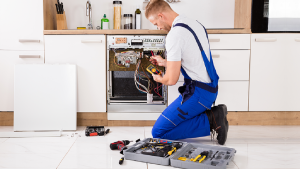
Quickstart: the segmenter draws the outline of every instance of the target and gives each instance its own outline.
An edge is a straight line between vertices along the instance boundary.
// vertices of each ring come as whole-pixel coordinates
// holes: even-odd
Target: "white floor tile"
[[[5,142],[1,144],[0,145],[0,154],[66,154],[69,150],[71,147],[73,143],[63,142],[57,143],[55,142],[51,143],[36,142],[38,143],[27,142],[21,143],[23,142]]]
[[[5,142],[8,138],[0,138],[0,144]]]
[[[105,127],[110,129],[110,133],[104,136],[85,137],[85,126],[78,127],[75,135],[71,137],[74,131],[64,131],[62,137],[48,137],[26,138],[0,138],[0,169],[5,168],[22,169],[31,168],[35,169],[39,168],[52,169],[56,168],[63,169],[87,169],[91,168],[106,169],[118,168],[133,169],[161,169],[174,168],[169,166],[163,166],[127,160],[125,160],[123,165],[119,165],[120,158],[123,157],[118,150],[112,151],[109,147],[110,143],[120,140],[130,140],[134,141],[130,145],[134,144],[136,139],[152,138],[151,131],[153,127]],[[224,146],[234,148],[237,150],[235,157],[232,162],[227,165],[227,169],[291,169],[299,168],[300,164],[300,126],[230,126],[227,141]],[[191,143],[214,145],[218,145],[217,140],[211,141],[211,136],[206,137],[179,140]],[[13,131],[13,127],[9,126],[0,126],[0,132]]]
[[[113,169],[117,168],[134,169],[147,169],[147,164],[145,163],[127,160],[124,161],[123,165],[119,165],[119,160],[124,156],[118,153],[120,152],[112,152],[114,153],[104,155],[98,154],[68,154],[64,159],[58,168],[59,169],[73,169],[90,168],[109,169],[107,168]]]
[[[26,168],[48,168],[55,169],[59,164],[64,156],[64,154],[0,154],[0,168]]]
[[[227,143],[285,143],[286,141],[286,136],[285,131],[286,133],[286,128],[283,126],[230,126],[228,133]]]
[[[285,160],[286,158],[284,154],[266,154],[252,153],[248,153],[248,168],[265,169],[269,169],[286,168],[287,166],[287,164]]]
[[[148,163],[148,169],[179,169],[174,167],[169,166],[165,166],[153,164]]]

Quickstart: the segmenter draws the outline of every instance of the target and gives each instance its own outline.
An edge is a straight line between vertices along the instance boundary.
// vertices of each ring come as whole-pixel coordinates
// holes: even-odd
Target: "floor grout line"
[[[6,142],[9,138],[8,138],[4,141],[0,143],[2,143]]]
[[[78,134],[76,139],[68,151],[63,158],[59,164],[56,169],[58,169],[58,168],[64,159],[71,149],[79,137],[79,134]]]
[[[234,163],[236,162],[232,161],[237,168],[239,169],[239,167]]]

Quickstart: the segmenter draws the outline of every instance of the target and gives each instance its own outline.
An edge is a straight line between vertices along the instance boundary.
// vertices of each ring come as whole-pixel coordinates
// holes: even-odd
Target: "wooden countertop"
[[[158,30],[44,30],[44,35],[77,35],[96,34],[106,34],[111,35],[116,34],[120,34],[125,35],[123,34],[140,35],[145,35],[149,34],[154,35],[166,35],[167,33],[166,31]],[[207,30],[208,34],[250,34],[251,32],[251,30],[247,29],[215,29],[213,30]]]

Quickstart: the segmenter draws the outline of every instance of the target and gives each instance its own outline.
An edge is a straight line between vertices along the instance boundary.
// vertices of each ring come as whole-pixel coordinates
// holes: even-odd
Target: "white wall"
[[[234,28],[234,14],[235,0],[181,0],[181,2],[176,3],[172,3],[171,6],[177,13],[184,15],[188,17],[196,19],[200,22],[207,28]],[[86,16],[85,7],[87,0],[62,0],[66,14],[68,27],[70,29],[75,29],[78,27],[86,27],[88,21],[88,17]],[[114,27],[113,26],[113,0],[90,0],[93,10],[93,21],[94,29],[96,26],[100,26],[103,15],[105,13],[110,21],[110,28]],[[125,13],[134,14],[137,4],[142,8],[143,2],[145,0],[122,0],[123,3],[122,8],[122,13],[125,14]],[[144,17],[144,10],[142,10],[142,29],[157,29]]]

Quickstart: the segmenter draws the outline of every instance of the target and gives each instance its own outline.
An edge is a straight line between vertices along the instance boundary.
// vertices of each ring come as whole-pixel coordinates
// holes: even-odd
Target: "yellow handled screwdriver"
[[[178,160],[184,161],[189,160],[185,157],[179,157]]]

